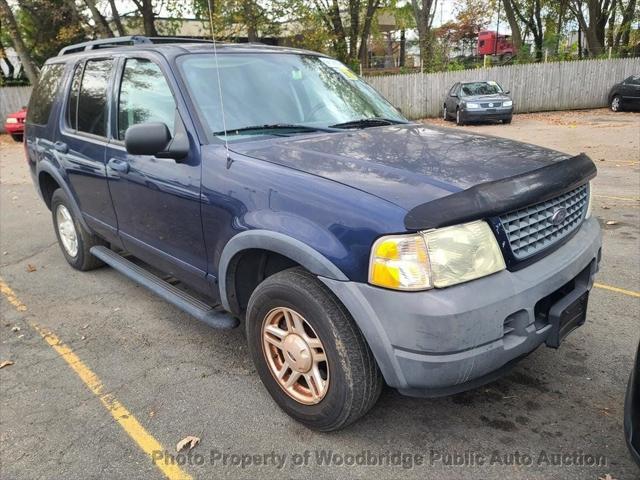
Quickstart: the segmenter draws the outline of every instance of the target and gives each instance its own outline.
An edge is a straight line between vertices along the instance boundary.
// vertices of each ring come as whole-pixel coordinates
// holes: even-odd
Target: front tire
[[[16,142],[21,143],[23,142],[23,134],[10,134],[11,138]]]
[[[512,122],[512,117],[509,117],[503,120],[504,125],[505,124],[511,124]]]
[[[63,254],[68,263],[75,269],[83,271],[91,270],[105,265],[102,261],[95,257],[90,252],[90,248],[99,245],[107,245],[104,241],[95,235],[85,230],[75,217],[69,200],[63,189],[59,188],[53,192],[51,203],[51,209],[54,228],[57,238]]]
[[[622,105],[622,99],[620,95],[614,95],[610,103],[610,108],[613,112],[617,112],[622,111],[623,106]]]
[[[462,115],[459,108],[457,108],[456,111],[456,125],[459,126],[464,126],[464,120],[462,119]]]
[[[344,427],[357,420],[373,407],[381,392],[383,380],[374,358],[360,331],[348,312],[327,287],[314,276],[299,266],[274,274],[261,283],[252,294],[247,307],[246,328],[249,350],[259,375],[267,390],[277,404],[290,416],[311,429],[322,431],[333,431]]]

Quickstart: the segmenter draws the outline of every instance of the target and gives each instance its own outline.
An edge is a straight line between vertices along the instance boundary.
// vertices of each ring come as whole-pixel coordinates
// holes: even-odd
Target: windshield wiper
[[[336,124],[330,126],[330,128],[363,128],[377,126],[381,126],[397,124],[405,124],[408,122],[397,120],[380,117],[369,117]]]
[[[240,133],[238,132],[255,131],[282,130],[300,130],[309,132],[316,131],[331,132],[335,131],[335,129],[318,127],[300,124],[293,124],[277,123],[275,124],[269,124],[249,126],[237,128],[231,128],[226,131],[227,134],[232,135]],[[213,135],[224,135],[225,131],[214,132]]]

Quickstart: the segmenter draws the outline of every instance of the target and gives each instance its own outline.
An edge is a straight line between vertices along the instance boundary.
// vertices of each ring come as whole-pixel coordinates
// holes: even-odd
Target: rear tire
[[[248,303],[246,319],[246,330],[249,350],[258,373],[267,390],[277,404],[291,417],[313,430],[332,431],[345,427],[363,416],[376,403],[383,385],[383,380],[374,358],[362,334],[346,309],[326,286],[313,275],[302,268],[296,267],[271,275],[255,289]],[[287,338],[297,341],[301,338],[310,343],[298,343],[293,350]],[[307,391],[313,393],[318,384],[323,395],[307,395]],[[296,334],[295,324],[304,325],[301,335]],[[321,370],[320,379],[317,384],[312,374]],[[316,364],[316,358],[324,358],[321,363]],[[279,346],[271,346],[274,339]],[[302,358],[303,364],[295,363]]]
[[[16,142],[21,143],[23,142],[23,134],[10,134],[11,138]]]
[[[443,107],[443,120],[445,121],[449,121],[449,116],[448,112],[447,107],[445,104]]]
[[[59,188],[52,194],[51,205],[51,209],[54,228],[57,238],[63,254],[68,263],[77,270],[86,271],[100,267],[105,264],[90,253],[90,248],[98,245],[103,246],[107,245],[105,241],[93,234],[87,231],[74,216],[74,211],[68,198],[63,189]]]

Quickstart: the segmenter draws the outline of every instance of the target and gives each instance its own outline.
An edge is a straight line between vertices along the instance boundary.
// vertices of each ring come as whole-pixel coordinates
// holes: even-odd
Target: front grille
[[[585,184],[571,191],[550,200],[543,202],[500,216],[501,223],[508,238],[513,254],[518,261],[536,254],[547,248],[566,237],[578,228],[584,218],[588,204],[588,186]],[[566,216],[562,218],[562,209],[566,210]],[[555,221],[551,221],[555,214]]]
[[[499,107],[501,106],[501,102],[492,102],[488,103],[481,103],[481,107],[484,108],[494,108]]]

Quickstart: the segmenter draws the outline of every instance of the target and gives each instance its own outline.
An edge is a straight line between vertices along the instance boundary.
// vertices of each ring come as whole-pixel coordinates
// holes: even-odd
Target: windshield
[[[468,83],[462,84],[461,92],[461,96],[491,95],[501,93],[503,92],[502,88],[495,82],[475,82],[473,83]]]
[[[250,54],[225,54],[218,54],[218,62],[226,126],[229,138],[272,133],[269,129],[249,131],[248,127],[275,125],[300,126],[302,131],[325,128],[348,122],[359,121],[364,119],[383,118],[395,122],[407,122],[396,109],[344,65],[336,60],[309,55],[272,53]],[[210,133],[222,137],[224,129],[216,69],[216,60],[213,54],[195,54],[182,57],[180,66],[193,100],[200,112]],[[373,122],[362,126],[376,126]]]

